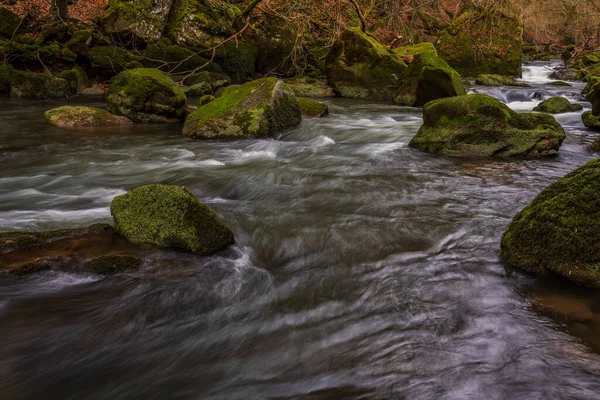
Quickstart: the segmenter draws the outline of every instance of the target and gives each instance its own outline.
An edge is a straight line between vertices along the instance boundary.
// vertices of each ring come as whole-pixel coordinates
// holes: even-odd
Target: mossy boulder
[[[174,2],[173,8],[167,29],[167,34],[171,38],[178,44],[191,47],[206,48],[212,47],[219,43],[224,39],[230,36],[233,30],[233,25],[236,19],[241,13],[237,7],[226,2],[215,3],[207,0],[179,0]]]
[[[230,78],[225,75],[212,72],[205,71],[198,73],[184,79],[183,83],[189,87],[187,94],[190,96],[202,96],[208,94],[214,94],[219,88],[228,86],[231,82]]]
[[[249,78],[255,74],[259,51],[255,45],[244,42],[237,43],[230,41],[217,48],[215,54],[215,59],[221,67],[224,73],[231,77],[232,83],[241,83],[246,82]]]
[[[11,65],[7,63],[0,64],[0,93],[10,93],[10,89],[11,85],[12,77],[15,70]]]
[[[499,101],[487,95],[474,94],[437,100],[427,103],[423,109],[423,125],[415,136],[410,142],[408,146],[427,152],[455,156],[491,156],[534,157],[553,156],[557,154],[560,146],[566,135],[563,129],[550,114],[534,114],[517,113]]]
[[[44,74],[22,71],[14,71],[12,75],[11,84],[10,96],[14,98],[33,99],[57,99],[69,97],[70,93],[69,83],[65,79],[57,78]]]
[[[71,94],[75,94],[89,87],[89,80],[84,70],[81,67],[77,66],[69,70],[63,71],[56,76],[63,79],[64,79],[68,82]]]
[[[86,57],[95,72],[104,76],[111,76],[124,70],[128,69],[141,67],[141,58],[130,53],[125,50],[115,46],[97,46],[90,49],[89,50]]]
[[[552,79],[555,79],[569,81],[575,81],[579,80],[579,76],[578,75],[579,71],[577,69],[571,68],[560,68],[551,73],[549,77]]]
[[[593,115],[598,116],[600,115],[600,79],[594,79],[584,88],[585,98],[591,103],[592,107],[592,111]]]
[[[517,82],[514,77],[509,76],[505,76],[494,74],[479,74],[476,80],[476,84],[486,86],[498,87],[499,86],[515,86],[528,87],[529,85],[525,83]]]
[[[248,30],[243,33],[244,41],[256,47],[258,51],[258,57],[256,63],[256,71],[262,74],[276,73],[280,75],[288,76],[293,73],[295,67],[291,57],[298,40],[298,30],[296,25],[292,23],[287,19],[271,14],[265,14],[260,22],[252,25]]]
[[[148,123],[156,123],[173,122],[183,119],[187,102],[185,94],[170,77],[156,69],[141,68],[124,71],[112,79],[106,98],[108,111],[118,115],[123,115],[135,122]]]
[[[273,137],[282,130],[298,125],[301,121],[301,112],[298,100],[292,90],[282,81],[275,78],[264,78],[233,87],[226,88],[222,95],[211,102],[195,110],[187,119],[183,131],[184,135],[201,139],[241,139]]]
[[[215,100],[215,97],[211,95],[203,95],[205,96],[201,96],[198,103],[201,106],[205,105]]]
[[[599,131],[600,131],[600,119],[598,116],[594,116],[591,111],[587,111],[582,114],[582,121],[585,127],[592,130]]]
[[[139,187],[125,194],[114,198],[110,207],[116,226],[117,232],[131,242],[138,245],[149,244],[164,247],[173,247],[201,254],[211,254],[234,243],[234,236],[232,232],[213,211],[198,201],[185,187],[156,184]]]
[[[8,39],[12,38],[18,28],[20,24],[20,17],[8,9],[4,7],[0,7],[0,37],[8,38]]]
[[[556,114],[568,112],[574,112],[583,110],[583,106],[579,104],[572,104],[569,100],[564,97],[560,96],[556,96],[545,100],[537,106],[533,108],[533,111],[550,113],[551,114]]]
[[[443,60],[437,56],[432,52],[425,52],[416,55],[403,76],[403,81],[399,87],[394,100],[396,104],[408,106],[421,106],[430,101],[441,98],[464,95],[466,94],[460,75],[454,70]]]
[[[45,119],[51,124],[60,127],[68,128],[73,127],[123,125],[132,123],[128,118],[112,114],[107,111],[98,108],[79,106],[63,106],[46,111],[44,114]]]
[[[300,97],[298,100],[300,105],[301,111],[303,116],[312,117],[326,117],[329,113],[329,109],[327,104],[313,100],[314,99]]]
[[[600,287],[600,195],[600,159],[594,159],[553,183],[541,192],[530,204],[517,214],[503,235],[501,245],[503,257],[509,265],[536,274],[543,274],[551,272],[561,275],[577,284],[596,288]]]
[[[168,40],[163,39],[157,43],[151,44],[143,51],[141,61],[144,66],[150,68],[156,68],[168,73],[188,73],[202,67],[203,71],[221,72],[221,68],[215,63],[193,51],[187,48],[177,45],[170,44]],[[205,55],[210,57],[210,53],[199,53]]]
[[[110,0],[109,5],[100,21],[100,25],[105,32],[111,35],[120,42],[129,44],[133,47],[158,41],[162,36],[165,27],[168,23],[173,1],[167,0],[156,1],[152,0]]]
[[[414,56],[418,54],[426,53],[430,53],[436,56],[438,55],[437,51],[433,43],[426,42],[410,45],[396,47],[392,50],[396,55],[401,56],[409,57],[410,56]]]
[[[82,30],[78,30],[72,33],[71,37],[67,43],[65,44],[65,48],[70,50],[74,54],[82,56],[86,56],[92,44],[93,40],[93,29],[84,29]]]
[[[297,77],[293,78],[288,78],[283,81],[292,89],[297,96],[302,97],[335,97],[335,93],[332,87],[329,86],[326,81],[307,77]]]
[[[346,29],[334,44],[327,58],[328,69],[327,74],[329,82],[342,97],[384,100],[393,100],[396,96],[395,90],[407,68],[406,64],[393,52],[374,38],[358,29]]]
[[[143,263],[143,259],[137,256],[122,254],[112,254],[95,257],[86,265],[86,269],[101,275],[110,275],[122,272],[139,269]]]
[[[518,18],[509,16],[494,8],[488,9],[482,6],[473,5],[462,14],[447,28],[440,32],[436,45],[438,54],[463,76],[476,76],[480,74],[492,74],[521,76],[522,52],[522,39],[523,27],[521,22]]]

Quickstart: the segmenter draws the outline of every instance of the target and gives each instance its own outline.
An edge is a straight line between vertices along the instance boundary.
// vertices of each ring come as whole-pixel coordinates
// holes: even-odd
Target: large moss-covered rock
[[[65,98],[70,95],[70,90],[69,83],[64,79],[53,77],[45,74],[21,71],[14,71],[12,75],[10,95],[14,98],[35,99],[54,99]]]
[[[517,82],[514,77],[509,76],[505,76],[494,74],[479,74],[476,80],[476,84],[486,86],[491,86],[495,87],[502,86],[521,86],[525,87],[530,86],[525,83]]]
[[[293,52],[298,40],[298,30],[295,24],[291,23],[287,19],[271,14],[264,14],[261,23],[254,23],[248,30],[244,32],[244,40],[258,49],[258,56],[256,64],[256,71],[262,74],[276,73],[287,76],[294,72]]]
[[[116,230],[129,241],[136,244],[150,244],[159,246],[180,248],[191,252],[203,254],[211,254],[233,243],[235,238],[232,232],[213,211],[196,199],[185,187],[155,184],[139,187],[123,195],[114,198],[110,207],[116,226]]]
[[[132,122],[126,117],[114,115],[104,110],[97,108],[81,106],[63,106],[46,111],[44,114],[45,119],[51,124],[60,127],[104,126],[131,124]]]
[[[548,271],[561,275],[578,284],[600,288],[600,195],[600,159],[594,159],[555,182],[545,189],[526,207],[516,216],[508,227],[502,239],[502,254],[510,265],[535,274],[542,274]]]
[[[224,2],[217,3],[206,0],[179,0],[174,2],[174,7],[171,13],[168,29],[168,34],[177,44],[193,47],[207,48],[212,47],[231,35],[234,22],[241,12],[237,7]]]
[[[522,36],[523,26],[519,19],[508,16],[495,9],[486,9],[482,6],[472,6],[455,20],[449,27],[440,32],[436,46],[439,55],[461,74],[467,76],[476,76],[481,73],[520,76],[522,60]]]
[[[20,18],[16,14],[4,7],[0,7],[0,37],[8,38],[9,39],[13,37],[20,24]]]
[[[108,76],[112,76],[126,69],[137,68],[142,66],[140,62],[141,58],[134,55],[116,46],[97,46],[88,50],[86,57],[95,72],[101,75]]]
[[[332,87],[329,86],[326,81],[307,77],[295,77],[293,78],[289,78],[284,80],[287,85],[292,89],[297,96],[304,97],[335,97],[335,93]]]
[[[533,111],[550,113],[551,114],[556,114],[568,112],[574,112],[583,110],[583,106],[579,104],[572,104],[569,100],[564,97],[560,96],[556,96],[545,100],[537,106],[533,108]]]
[[[226,88],[222,95],[213,101],[195,110],[187,119],[183,131],[183,135],[203,139],[243,139],[263,137],[274,137],[276,133],[288,128],[298,125],[301,121],[301,112],[298,100],[292,90],[282,81],[275,78],[265,78],[246,83],[240,86]]]
[[[456,156],[526,156],[539,157],[556,155],[562,142],[566,136],[564,130],[550,114],[528,114],[515,112],[499,101],[487,95],[474,94],[432,101],[423,107],[423,124],[419,131],[409,144],[413,148],[428,152]]]
[[[216,72],[221,72],[221,68],[215,63],[193,51],[187,48],[177,45],[170,44],[169,39],[164,39],[159,42],[149,45],[144,51],[141,61],[145,67],[156,68],[168,73],[188,73],[202,67],[202,70]],[[209,57],[211,53],[200,53]]]
[[[421,106],[430,101],[441,98],[464,95],[466,94],[460,75],[454,70],[443,60],[437,56],[432,52],[425,52],[416,55],[406,71],[404,75],[403,80],[394,99],[396,104],[408,106]]]
[[[77,55],[86,56],[92,44],[93,40],[93,35],[94,33],[92,29],[82,29],[73,32],[69,41],[65,44],[65,48],[69,49],[73,53]]]
[[[174,122],[183,118],[187,101],[185,94],[167,75],[156,69],[141,68],[124,71],[113,78],[106,96],[108,110],[114,114],[126,116],[134,122],[153,123]]]
[[[188,95],[193,96],[201,96],[209,94],[213,94],[220,88],[228,86],[231,82],[230,78],[225,75],[212,72],[204,71],[190,76],[184,79],[183,83],[188,86]]]
[[[244,42],[237,42],[230,41],[216,49],[215,55],[215,59],[221,67],[224,73],[231,77],[233,83],[242,83],[248,80],[256,71],[256,67],[259,51],[255,45]]]
[[[301,110],[303,116],[312,117],[326,117],[329,113],[329,109],[326,103],[316,101],[312,99],[300,97],[298,98]]]
[[[393,51],[396,55],[409,57],[424,53],[430,53],[436,56],[438,55],[437,51],[432,43],[428,42],[425,42],[412,45],[401,46],[393,48]]]
[[[387,100],[393,100],[396,96],[395,90],[407,68],[406,64],[395,54],[385,46],[369,35],[357,29],[346,29],[332,47],[327,59],[328,69],[327,75],[330,82],[342,97]]]
[[[109,6],[102,18],[100,24],[104,31],[123,43],[133,46],[137,44],[152,43],[157,41],[161,38],[169,19],[174,0],[110,0]]]
[[[582,121],[585,127],[586,127],[593,130],[600,131],[600,119],[598,116],[594,116],[591,111],[587,111],[582,114]]]

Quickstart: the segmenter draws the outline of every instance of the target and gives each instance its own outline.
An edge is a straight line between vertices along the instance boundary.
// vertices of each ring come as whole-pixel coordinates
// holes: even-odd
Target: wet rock
[[[105,92],[103,89],[96,87],[91,87],[85,89],[78,93],[81,95],[90,96],[101,96],[105,94]]]
[[[548,83],[548,85],[552,86],[563,87],[571,87],[572,85],[566,82],[562,81],[556,81]]]
[[[400,57],[374,38],[358,29],[346,29],[332,47],[327,59],[328,70],[327,74],[329,82],[342,97],[383,100],[393,100],[396,96],[396,87],[400,82],[407,67]]]
[[[128,118],[112,114],[104,110],[98,108],[78,106],[64,106],[46,111],[44,115],[45,119],[51,124],[60,127],[70,128],[73,127],[98,126],[124,125],[133,123]]]
[[[559,69],[555,71],[549,76],[551,79],[555,79],[569,81],[575,81],[580,80],[578,76],[579,72],[577,69],[569,68],[562,68],[564,69]]]
[[[445,61],[438,57],[432,52],[426,52],[416,55],[403,76],[403,80],[398,89],[394,101],[397,104],[407,106],[421,106],[432,100],[448,97],[464,95],[466,94],[460,75],[449,66]]]
[[[194,138],[205,139],[245,139],[261,137],[273,137],[282,130],[298,125],[301,121],[301,112],[299,103],[297,98],[290,88],[282,81],[275,78],[265,78],[246,83],[240,86],[226,88],[222,95],[213,101],[197,109],[189,116],[184,125],[183,134]]]
[[[199,103],[200,106],[205,105],[215,100],[215,97],[211,95],[205,95],[200,98]]]
[[[474,94],[437,100],[427,103],[423,109],[423,125],[408,146],[427,152],[456,156],[486,156],[539,157],[556,155],[562,142],[566,136],[564,130],[551,115],[518,113],[512,110],[499,101],[487,95]]]
[[[294,78],[289,78],[284,80],[287,85],[292,89],[297,96],[302,97],[335,97],[335,91],[328,85],[326,81],[307,77],[296,77]]]
[[[172,79],[162,72],[156,69],[141,68],[124,71],[112,79],[106,98],[108,111],[118,115],[123,115],[135,122],[146,123],[156,123],[175,122],[183,119],[187,100],[185,94],[175,83]]]
[[[117,196],[111,203],[111,210],[118,232],[129,241],[135,244],[149,244],[164,247],[174,247],[201,254],[211,254],[234,243],[234,237],[231,231],[211,209],[199,202],[185,187],[154,184],[139,187],[123,195]]]
[[[600,79],[595,79],[590,81],[588,85],[584,89],[584,93],[586,98],[592,105],[592,114],[596,116],[600,116]]]
[[[462,75],[469,76],[476,76],[480,74],[493,74],[517,76],[521,76],[522,52],[522,36],[523,26],[519,19],[511,17],[503,13],[496,8],[486,8],[482,5],[473,5],[463,13],[447,28],[440,32],[436,46],[439,55],[452,67]]]
[[[502,86],[516,86],[526,87],[531,86],[525,83],[517,82],[514,77],[498,75],[496,74],[479,74],[476,80],[476,84],[486,86],[491,86],[495,87]]]
[[[600,131],[600,118],[596,116],[593,115],[591,111],[587,111],[582,114],[582,121],[585,127],[586,127],[593,130]]]
[[[600,137],[597,137],[592,144],[591,147],[592,150],[597,152],[600,151]],[[600,130],[600,126],[599,126],[598,130]]]
[[[583,106],[579,104],[572,104],[569,100],[564,97],[560,96],[556,96],[543,101],[537,106],[533,108],[533,111],[550,113],[551,114],[556,114],[568,112],[572,112],[579,111],[583,110]]]
[[[314,99],[300,97],[298,100],[300,105],[301,111],[303,116],[312,117],[324,117],[329,114],[329,110],[327,104],[313,100]]]
[[[69,83],[64,79],[53,77],[45,74],[21,71],[15,71],[12,73],[10,94],[12,98],[35,99],[57,99],[69,97],[70,93]]]
[[[600,188],[600,159],[594,159],[555,182],[542,191],[531,203],[515,216],[502,238],[502,254],[508,264],[534,274],[555,273],[583,286],[600,287],[600,221],[600,199],[598,195]]]
[[[63,71],[56,76],[59,78],[65,79],[69,84],[71,94],[75,94],[89,87],[89,80],[84,70],[81,67],[77,66],[69,70]]]
[[[137,256],[120,254],[113,254],[109,255],[105,255],[96,257],[89,262],[86,266],[86,269],[101,275],[110,275],[121,272],[139,269],[143,263],[143,259]]]

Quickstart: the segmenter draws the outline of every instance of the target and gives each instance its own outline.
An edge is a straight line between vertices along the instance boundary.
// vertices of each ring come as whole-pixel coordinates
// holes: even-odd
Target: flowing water
[[[220,215],[236,233],[236,245],[209,258],[168,251],[154,253],[139,271],[107,277],[81,273],[48,272],[24,278],[0,277],[0,399],[597,399],[600,392],[600,300],[597,294],[556,279],[540,280],[506,268],[499,259],[500,237],[513,216],[547,185],[595,156],[588,148],[594,136],[582,126],[579,112],[556,117],[569,133],[557,158],[548,160],[465,159],[436,156],[406,146],[421,124],[420,110],[367,102],[332,100],[329,118],[306,120],[279,139],[225,143],[194,141],[180,136],[181,126],[62,130],[45,124],[42,111],[61,104],[103,105],[100,100],[75,98],[60,102],[22,102],[3,99],[0,114],[0,230],[35,230],[85,226],[97,222],[110,222],[109,205],[113,197],[144,183],[183,184]],[[549,86],[550,63],[526,65],[524,79],[532,88],[472,88],[502,100],[516,110],[527,111],[548,96],[561,95],[582,103],[580,83],[568,88]]]

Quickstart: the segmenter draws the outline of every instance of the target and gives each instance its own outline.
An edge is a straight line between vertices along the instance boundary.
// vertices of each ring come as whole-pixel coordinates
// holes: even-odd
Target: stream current
[[[74,98],[63,101],[26,102],[2,99],[0,113],[0,231],[58,229],[111,221],[109,206],[113,197],[145,183],[183,184],[221,216],[236,234],[236,245],[207,258],[174,251],[157,251],[139,271],[107,277],[83,273],[48,272],[24,278],[0,277],[0,399],[34,399],[241,399],[592,399],[600,397],[600,296],[553,277],[541,280],[504,267],[500,259],[500,238],[511,219],[547,185],[596,156],[588,147],[596,136],[582,127],[581,112],[557,115],[568,135],[557,158],[544,160],[466,159],[425,154],[406,146],[422,124],[421,110],[383,104],[335,99],[329,101],[331,116],[321,119],[307,119],[277,140],[203,142],[180,136],[181,125],[67,130],[47,125],[42,112],[63,104],[103,106],[100,98]],[[567,87],[549,86],[553,63],[526,64],[523,78],[531,87],[473,87],[471,91],[490,94],[519,111],[529,111],[543,99],[560,94],[589,108],[581,95],[582,83]]]

